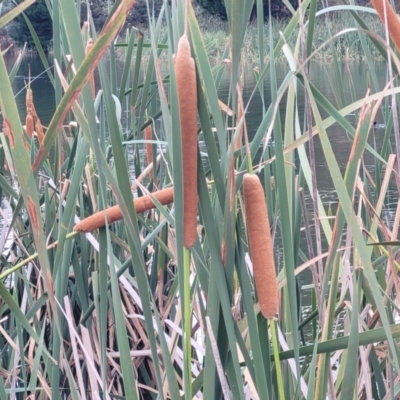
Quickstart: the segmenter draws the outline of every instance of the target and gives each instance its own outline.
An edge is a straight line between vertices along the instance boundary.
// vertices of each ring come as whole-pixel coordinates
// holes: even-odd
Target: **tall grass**
[[[12,220],[8,221],[15,238],[12,248],[1,255],[0,288],[0,398],[144,399],[277,399],[380,399],[400,397],[398,298],[399,206],[390,224],[382,217],[390,183],[399,196],[398,159],[390,144],[396,130],[399,60],[387,43],[376,14],[364,19],[364,8],[350,5],[316,11],[317,0],[305,0],[276,37],[271,23],[258,22],[253,47],[257,53],[256,84],[252,96],[263,93],[263,80],[269,76],[272,102],[255,111],[264,116],[254,136],[247,137],[246,116],[251,99],[244,104],[241,94],[248,36],[252,3],[227,0],[228,20],[222,58],[230,61],[213,67],[213,49],[207,45],[191,6],[188,11],[188,33],[191,53],[196,69],[198,129],[205,145],[197,160],[198,221],[195,242],[189,253],[184,247],[184,173],[182,159],[185,149],[173,56],[184,32],[186,0],[165,1],[160,16],[153,16],[149,7],[150,33],[146,40],[140,31],[119,32],[134,1],[116,1],[102,31],[81,29],[79,1],[48,2],[53,18],[54,68],[48,72],[54,85],[56,109],[42,141],[28,135],[22,123],[11,86],[22,58],[7,72],[3,53],[0,58],[1,160],[0,190],[13,208]],[[278,273],[279,314],[269,321],[261,314],[256,292],[249,246],[242,186],[243,174],[256,171],[264,187],[272,238],[281,243],[284,257]],[[354,43],[356,37],[371,78],[363,98],[347,101],[340,88],[343,72],[339,67],[337,41]],[[329,219],[318,191],[313,140],[317,135],[338,197],[336,213]],[[330,46],[336,72],[332,79],[337,101],[332,105],[315,86],[307,68],[309,57],[325,59],[324,50]],[[343,175],[340,169],[326,131],[334,124],[339,124],[352,140],[352,149]],[[312,270],[312,310],[303,320],[301,306],[303,290],[297,276],[307,270]],[[386,126],[381,153],[368,141],[376,114],[382,111]],[[373,61],[376,54],[389,62],[388,86],[379,89]],[[101,228],[81,234],[74,226],[97,211],[104,217]],[[217,96],[223,73],[230,75],[229,101],[223,106]],[[117,77],[114,41],[125,41],[122,75]],[[289,64],[290,69],[280,86],[276,78],[279,58]],[[173,184],[174,202],[158,200],[157,193]],[[123,218],[110,224],[103,209],[118,205],[118,216]],[[31,3],[27,1],[0,20],[0,28]],[[298,89],[301,84],[306,94],[305,111],[300,114]],[[135,208],[143,195],[151,203],[152,211]],[[363,164],[365,152],[376,161],[372,172]],[[96,68],[100,78],[93,97],[91,78]],[[152,145],[152,163],[148,167],[142,154]],[[311,215],[305,205],[304,191],[313,198]],[[354,127],[347,116],[355,111],[359,119]],[[39,54],[47,69],[47,62],[36,38]],[[326,26],[327,38],[320,33],[318,26]],[[284,97],[285,117],[278,112]],[[153,136],[142,137],[150,124]],[[347,31],[334,31],[339,21]],[[127,119],[122,121],[123,109],[129,110]],[[90,36],[94,46],[85,51]],[[323,120],[321,110],[330,115]],[[306,238],[307,248],[299,246]]]

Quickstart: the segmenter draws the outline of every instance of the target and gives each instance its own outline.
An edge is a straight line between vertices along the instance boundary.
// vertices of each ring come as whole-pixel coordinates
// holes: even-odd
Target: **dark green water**
[[[31,73],[31,86],[33,93],[34,104],[38,115],[43,125],[47,126],[55,110],[54,89],[48,75],[45,71],[40,59],[38,56],[26,56],[22,62],[21,66],[13,82],[13,89],[21,117],[21,121],[25,124],[26,111],[25,100],[26,91],[25,86],[28,82],[29,66]],[[8,69],[11,69],[14,63],[15,59],[14,57],[5,58]]]
[[[32,79],[31,87],[33,91],[35,107],[42,124],[47,126],[53,114],[55,108],[53,87],[49,78],[43,67],[39,57],[33,56],[24,58],[19,71],[13,83],[13,87],[22,120],[24,122],[26,116],[25,103],[25,85],[28,75],[28,66],[30,66]],[[341,84],[345,97],[344,104],[351,104],[351,85],[354,85],[356,99],[364,98],[367,88],[366,69],[364,63],[352,63],[347,68],[345,64],[341,64],[341,71],[342,81],[337,85],[334,81],[334,73],[333,64],[324,64],[316,63],[311,65],[309,76],[314,85],[319,89],[330,102],[337,106],[335,95]],[[341,168],[344,168],[349,156],[351,145],[346,132],[337,124],[327,129],[330,138],[334,154]],[[246,116],[246,122],[250,138],[254,135],[260,124],[263,116],[263,110],[260,96],[258,91],[252,98]],[[315,143],[315,150],[319,190],[328,195],[333,187],[317,137]],[[252,68],[248,68],[245,72],[244,100],[246,105],[253,91],[255,80]],[[385,87],[387,69],[385,63],[377,63],[375,67],[377,74],[380,88]],[[229,82],[227,78],[221,82],[219,90],[220,99],[224,101],[228,98]],[[271,90],[269,77],[264,82],[264,98],[267,107],[271,100]],[[286,76],[288,70],[285,65],[279,65],[277,69],[278,86]],[[298,106],[300,115],[304,115],[304,97],[302,88],[299,84],[299,102]],[[280,112],[283,127],[285,117],[286,97],[281,100]],[[383,129],[375,129],[376,138],[379,146],[380,138],[383,134]],[[7,58],[8,68],[13,66],[14,58]],[[377,114],[377,126],[383,122],[382,115]],[[349,121],[356,125],[356,116],[349,116]],[[323,118],[328,116],[325,111],[321,109],[321,114]],[[372,158],[367,156],[367,161],[373,162]],[[304,121],[300,119],[302,125]],[[370,140],[372,144],[372,134]]]

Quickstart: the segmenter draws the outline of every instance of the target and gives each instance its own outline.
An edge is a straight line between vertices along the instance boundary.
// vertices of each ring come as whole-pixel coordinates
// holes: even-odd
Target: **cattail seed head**
[[[197,199],[198,195],[197,188],[197,89],[195,64],[194,60],[191,56],[190,45],[186,33],[179,39],[177,52],[174,58],[174,67],[175,71],[178,96],[181,131],[182,149],[183,185],[183,225],[184,247],[191,248],[194,244],[197,237]]]
[[[388,28],[389,34],[395,45],[398,51],[400,51],[400,22],[395,12],[391,6],[388,0],[371,0],[372,5],[376,10],[383,24],[385,24],[385,7],[386,9],[386,17]]]
[[[96,213],[84,219],[74,226],[73,230],[79,232],[90,232],[94,230],[105,226],[106,222],[110,224],[123,218],[122,212],[119,206],[114,206]],[[135,209],[138,214],[156,207],[152,199],[152,197],[156,198],[163,206],[173,202],[173,187],[169,188],[163,189],[155,192],[150,195],[147,195],[134,199],[134,205]]]
[[[31,112],[32,107],[33,103],[33,93],[30,87],[27,87],[26,96],[26,110],[28,113]]]
[[[33,118],[31,114],[28,114],[26,117],[26,131],[29,137],[32,138],[34,131],[34,122]]]
[[[262,315],[266,318],[273,318],[278,311],[279,305],[279,299],[273,249],[265,197],[263,188],[259,179],[256,175],[246,173],[243,178],[243,189],[245,210],[250,251],[253,267],[255,285]]]

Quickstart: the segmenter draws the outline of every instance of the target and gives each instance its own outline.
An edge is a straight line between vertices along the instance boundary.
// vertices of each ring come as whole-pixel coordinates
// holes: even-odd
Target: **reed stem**
[[[279,400],[285,400],[284,388],[283,384],[282,373],[280,365],[279,351],[278,344],[278,340],[277,335],[275,318],[272,318],[268,321],[270,321],[271,336],[274,357],[277,377],[278,391],[278,396]]]
[[[184,364],[185,366],[184,371],[185,393],[185,399],[192,399],[191,363],[191,313],[190,290],[190,249],[184,248],[184,273],[183,271],[184,284],[183,305],[184,311],[183,316],[184,332],[183,336],[184,348]]]

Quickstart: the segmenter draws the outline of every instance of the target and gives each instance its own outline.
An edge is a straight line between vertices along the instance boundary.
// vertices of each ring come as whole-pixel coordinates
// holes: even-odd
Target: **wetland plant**
[[[248,26],[254,2],[225,0],[228,18],[221,63],[216,63],[190,3],[185,0],[165,1],[159,15],[154,15],[149,1],[149,33],[121,29],[135,1],[109,1],[110,15],[100,32],[89,31],[92,20],[81,21],[80,0],[46,1],[53,21],[53,56],[49,62],[37,40],[38,55],[54,88],[56,108],[46,129],[34,123],[33,93],[28,82],[23,111],[13,85],[25,62],[22,54],[14,59],[5,51],[0,54],[0,190],[14,212],[0,232],[0,248],[11,229],[15,239],[11,248],[0,253],[0,399],[19,398],[58,399],[222,399],[383,399],[400,397],[398,273],[399,170],[396,143],[399,59],[376,26],[383,27],[375,10],[350,4],[318,9],[318,0],[304,0],[289,20],[281,23],[281,35],[273,35],[272,21],[264,25],[263,0],[254,1],[260,16],[254,26]],[[337,40],[357,39],[370,79],[365,81],[364,96],[357,98],[352,83],[345,93],[345,73],[334,47],[330,48],[334,69],[331,79],[335,101],[330,101],[319,91],[307,67],[311,59],[324,59],[324,51]],[[316,137],[337,198],[337,207],[328,207],[319,193],[312,142]],[[333,125],[340,126],[349,139],[350,157],[345,165],[339,165],[329,134]],[[252,65],[256,83],[244,97],[247,31],[257,32],[252,42],[257,54]],[[35,1],[25,0],[0,18],[0,29]],[[376,53],[387,63],[386,86],[379,86],[374,61]],[[378,112],[385,125],[379,147],[369,136]],[[277,82],[278,59],[289,65],[283,81]],[[394,40],[386,2],[387,19],[381,16],[381,2],[373,2]],[[258,127],[249,130],[245,121],[255,114],[260,116]],[[337,14],[347,29],[334,32]],[[322,44],[318,26],[323,26],[329,37]],[[227,96],[220,98],[221,82],[228,82]],[[255,96],[261,97],[259,110],[251,104]],[[265,99],[266,78],[272,102]],[[45,136],[34,140],[41,128]],[[25,132],[21,121],[26,110]]]

